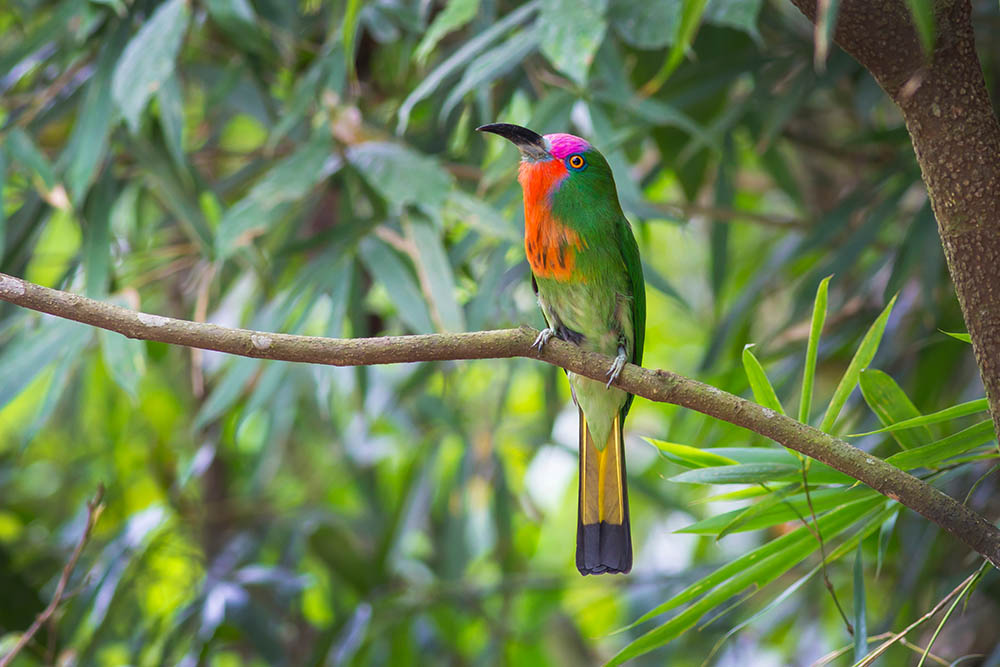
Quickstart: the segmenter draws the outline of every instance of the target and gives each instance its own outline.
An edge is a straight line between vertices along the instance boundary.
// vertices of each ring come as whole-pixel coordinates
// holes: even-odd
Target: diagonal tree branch
[[[539,353],[531,347],[537,332],[527,328],[465,333],[394,336],[360,339],[335,339],[235,329],[138,312],[38,285],[0,273],[0,299],[23,307],[113,331],[133,338],[189,346],[255,358],[345,366],[431,361],[520,357],[535,358],[584,376],[603,381],[612,359],[555,339]],[[933,521],[1000,568],[1000,530],[989,521],[941,491],[890,464],[839,439],[745,399],[666,370],[653,370],[627,364],[615,384],[620,388],[653,401],[676,404],[743,427],[833,467]]]

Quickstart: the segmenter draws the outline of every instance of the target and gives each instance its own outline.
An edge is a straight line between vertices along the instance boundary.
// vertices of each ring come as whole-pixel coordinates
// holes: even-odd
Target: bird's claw
[[[623,347],[619,346],[617,355],[612,365],[606,374],[608,376],[608,380],[606,384],[606,389],[609,389],[611,385],[618,377],[627,362],[627,356]]]
[[[556,333],[555,329],[551,327],[547,327],[539,332],[539,333],[531,347],[533,348],[537,348],[538,352],[541,352],[544,346]]]

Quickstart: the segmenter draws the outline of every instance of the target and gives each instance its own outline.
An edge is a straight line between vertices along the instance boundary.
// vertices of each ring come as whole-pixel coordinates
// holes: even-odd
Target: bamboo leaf
[[[928,467],[952,457],[962,454],[995,438],[994,426],[991,420],[984,420],[957,433],[927,445],[895,454],[885,460],[903,470],[908,470],[918,467]]]
[[[429,56],[442,38],[449,33],[462,27],[474,18],[479,8],[479,0],[449,0],[444,10],[437,15],[422,38],[414,53],[415,62],[422,64],[426,62]]]
[[[855,661],[862,659],[867,652],[867,625],[865,588],[863,562],[863,541],[859,539],[857,547],[856,557],[854,565],[854,598],[853,602],[854,612],[854,657]]]
[[[809,514],[809,504],[804,492],[788,496],[787,492],[794,491],[802,486],[796,483],[788,485],[779,491],[770,493],[768,497],[744,509],[733,510],[712,516],[675,531],[679,533],[722,537],[728,533],[758,530],[788,522],[796,521]],[[874,498],[878,493],[870,489],[859,487],[851,489],[837,487],[810,490],[810,494],[814,510],[818,513]]]
[[[983,398],[960,404],[929,414],[900,421],[886,426],[878,430],[847,436],[850,437],[858,437],[888,432],[892,432],[939,423],[989,410],[988,399]]]
[[[539,8],[539,0],[532,0],[512,12],[467,42],[420,82],[402,103],[398,112],[397,134],[401,135],[405,132],[411,113],[416,104],[429,96],[450,76],[474,58],[496,40],[531,16]]]
[[[603,40],[607,25],[604,15],[608,4],[607,0],[542,0],[539,20],[541,28],[540,41],[542,52],[554,67],[582,86],[586,83],[588,72],[598,48]]]
[[[689,0],[684,3],[676,38],[661,68],[651,80],[643,87],[642,91],[645,96],[651,96],[659,90],[681,63],[688,52],[701,23],[702,18],[708,0]]]
[[[799,473],[799,468],[794,465],[775,463],[747,463],[741,464],[696,469],[684,472],[669,479],[674,482],[713,484],[756,484],[770,481],[790,479]]]
[[[744,369],[757,403],[781,414],[786,414],[763,368],[751,350],[754,344],[748,344],[743,349],[742,358]]]
[[[159,6],[128,43],[118,62],[113,75],[111,89],[112,98],[121,111],[133,133],[138,132],[140,116],[149,100],[173,73],[177,54],[180,48],[190,17],[190,10],[187,0],[169,0]]]
[[[646,437],[645,440],[654,446],[667,458],[676,463],[691,468],[701,468],[718,466],[735,465],[737,461],[717,453],[686,445],[668,442],[652,438]]]
[[[820,282],[815,297],[803,375],[803,380],[798,419],[802,423],[809,423],[819,341],[825,321],[828,297],[828,287],[832,276],[828,276]]]
[[[631,642],[609,661],[608,665],[618,665],[665,644],[693,626],[705,613],[750,586],[763,587],[783,574],[818,548],[818,543],[811,532],[802,525],[794,531],[758,548],[722,567],[644,615],[629,628],[646,621],[703,594],[698,601],[674,617]],[[877,497],[864,504],[836,510],[818,519],[817,527],[827,539],[832,539],[858,521],[867,518],[883,501]]]
[[[955,332],[951,332],[941,331],[946,335],[966,343],[971,344],[971,335],[968,333]]]
[[[874,358],[896,299],[892,299],[866,333],[849,365],[837,387],[819,427],[823,431],[830,433],[845,403],[857,384],[860,373]]]
[[[860,376],[860,386],[864,399],[883,425],[888,426],[921,416],[917,409],[891,376],[877,369],[865,369]],[[918,431],[905,430],[893,431],[893,437],[902,449],[910,449],[933,441],[933,436],[926,426]]]
[[[925,55],[929,58],[934,49],[936,36],[936,30],[934,10],[931,0],[905,0],[911,15],[915,27],[920,38],[921,46]]]

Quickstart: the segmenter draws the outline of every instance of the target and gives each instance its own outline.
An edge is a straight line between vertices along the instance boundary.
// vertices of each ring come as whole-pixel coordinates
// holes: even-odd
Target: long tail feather
[[[580,482],[576,564],[581,574],[628,573],[632,565],[632,553],[621,418],[620,414],[616,417],[607,442],[600,450],[596,447],[581,409],[580,414]]]

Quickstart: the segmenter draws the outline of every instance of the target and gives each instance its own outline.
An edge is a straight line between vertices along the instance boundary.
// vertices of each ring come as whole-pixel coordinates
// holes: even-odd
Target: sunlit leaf
[[[736,465],[737,461],[727,457],[695,447],[681,444],[667,442],[662,440],[646,437],[646,441],[653,445],[669,459],[674,462],[689,468],[700,468],[718,466]]]
[[[474,18],[479,8],[479,0],[449,0],[444,10],[437,15],[423,36],[415,52],[414,56],[417,62],[425,62],[440,40],[450,32],[462,27]]]
[[[743,366],[754,395],[755,400],[758,404],[784,415],[785,412],[763,368],[752,352],[752,343],[744,347],[742,355]]]
[[[941,331],[945,334],[960,341],[971,344],[971,335],[967,333],[953,332],[949,332]]]

